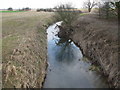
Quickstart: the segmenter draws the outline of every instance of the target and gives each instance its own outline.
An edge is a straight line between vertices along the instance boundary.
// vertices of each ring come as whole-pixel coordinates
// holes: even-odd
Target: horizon
[[[58,5],[62,4],[66,4],[69,3],[74,7],[80,9],[78,8],[83,8],[84,6],[83,5],[85,1],[88,1],[86,0],[11,0],[13,1],[9,0],[6,0],[2,1],[2,2],[0,6],[0,10],[9,9],[7,8],[12,7],[14,9],[20,9],[28,7],[32,9],[45,8],[53,8]],[[112,0],[94,0],[94,1],[99,2],[104,1],[114,1]],[[116,1],[120,1],[120,0],[113,0]],[[91,0],[92,2],[93,0]]]
[[[1,6],[0,4],[0,9],[8,9],[6,8],[12,7],[14,9],[20,9],[28,7],[33,9],[42,8],[53,8],[58,5],[61,4],[69,3],[73,5],[75,8],[79,8],[83,6],[82,5],[85,0],[11,0],[13,1],[7,0],[3,0],[5,1],[1,1],[3,2]]]
[[[88,0],[11,0],[13,1],[9,0],[5,0],[1,2],[3,3],[0,5],[0,9],[9,9],[7,8],[12,7],[14,9],[20,9],[28,7],[33,9],[42,8],[53,8],[58,5],[60,4],[64,4],[69,3],[75,7],[76,8],[83,8],[83,3]],[[90,0],[92,1],[94,0]],[[97,1],[99,0],[95,0]]]

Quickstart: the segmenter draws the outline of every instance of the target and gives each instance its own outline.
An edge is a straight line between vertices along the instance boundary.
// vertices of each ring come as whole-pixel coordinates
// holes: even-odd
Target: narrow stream
[[[48,62],[49,64],[46,78],[44,84],[43,88],[107,88],[108,86],[104,77],[99,74],[95,71],[93,71],[89,70],[91,63],[87,62],[84,59],[83,61],[83,56],[80,49],[72,42],[70,44],[69,40],[68,42],[60,43],[61,42],[57,35],[55,34],[57,34],[59,30],[58,26],[57,28],[55,23],[54,25],[49,26],[48,30],[47,28],[48,38]],[[59,24],[60,24],[60,22],[56,23]]]

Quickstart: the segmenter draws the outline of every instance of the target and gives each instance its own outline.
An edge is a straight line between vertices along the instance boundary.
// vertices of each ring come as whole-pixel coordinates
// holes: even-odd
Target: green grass
[[[19,12],[27,12],[25,11],[0,11],[0,13],[8,13]]]
[[[89,14],[87,13],[81,13],[80,16],[83,16]]]

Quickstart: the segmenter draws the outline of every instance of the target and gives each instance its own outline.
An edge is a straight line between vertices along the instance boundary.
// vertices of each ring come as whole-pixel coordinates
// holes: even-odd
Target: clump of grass
[[[99,66],[95,65],[91,65],[89,69],[89,70],[94,71],[100,72],[101,68]]]
[[[82,59],[82,60],[86,62],[90,62],[88,58],[84,56]]]

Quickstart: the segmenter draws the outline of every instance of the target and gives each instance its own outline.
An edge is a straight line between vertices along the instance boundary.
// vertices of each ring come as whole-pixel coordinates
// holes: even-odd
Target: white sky
[[[77,8],[81,8],[83,4],[83,2],[86,0],[3,0],[1,4],[0,2],[0,9],[6,9],[10,7],[18,9],[19,8],[27,7],[34,8],[52,8],[57,5],[61,3],[69,3],[67,2],[72,3],[73,6]]]
[[[73,6],[77,8],[82,8],[83,6],[83,2],[87,1],[85,0],[2,0],[4,1],[0,2],[0,9],[8,9],[6,8],[12,7],[14,9],[24,8],[22,7],[26,8],[24,7],[37,8],[53,8],[53,7],[62,3],[62,4],[65,3],[72,3]],[[120,0],[94,0],[95,1],[120,1]],[[92,0],[90,0],[92,1],[94,1]]]

